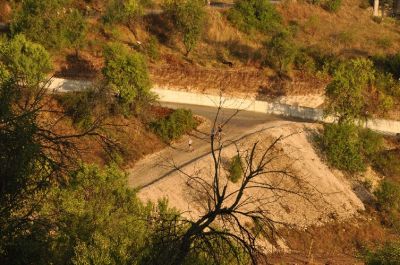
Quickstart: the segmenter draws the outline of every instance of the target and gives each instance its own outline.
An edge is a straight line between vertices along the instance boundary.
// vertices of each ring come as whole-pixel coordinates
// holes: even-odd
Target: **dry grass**
[[[398,26],[394,20],[390,18],[385,18],[381,25],[371,20],[372,8],[362,9],[359,6],[360,2],[357,0],[343,0],[343,4],[337,14],[330,13],[317,6],[305,3],[298,2],[296,3],[288,1],[281,5],[278,5],[279,10],[286,22],[293,21],[297,22],[301,29],[296,39],[297,43],[302,46],[317,46],[321,47],[325,50],[330,51],[342,56],[355,56],[362,55],[364,56],[376,54],[397,52],[400,46],[399,42],[400,38]]]

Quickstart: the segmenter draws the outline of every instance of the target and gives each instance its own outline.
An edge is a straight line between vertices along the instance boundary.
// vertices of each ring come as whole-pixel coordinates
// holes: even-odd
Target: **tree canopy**
[[[120,44],[115,43],[110,45],[104,50],[105,66],[103,69],[104,76],[108,85],[113,91],[117,93],[122,104],[128,104],[132,103],[136,100],[139,100],[148,96],[150,92],[151,84],[149,77],[145,60],[142,55],[136,52],[130,51],[125,47]]]

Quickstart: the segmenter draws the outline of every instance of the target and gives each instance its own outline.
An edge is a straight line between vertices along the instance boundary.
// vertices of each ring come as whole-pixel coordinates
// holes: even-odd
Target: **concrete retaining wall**
[[[211,95],[192,92],[162,89],[163,88],[155,87],[151,90],[159,96],[159,101],[164,102],[179,103],[215,107],[221,106],[228,109],[237,109],[262,113],[279,115],[307,120],[330,123],[335,120],[332,118],[323,118],[323,109],[312,108],[285,104],[273,102],[261,101],[250,98],[221,97],[216,95]],[[84,90],[91,86],[91,82],[87,81],[61,79],[59,78],[52,78],[48,88],[51,89],[55,92],[62,92],[60,93]],[[388,134],[393,134],[400,133],[400,121],[377,119],[372,119],[362,124],[366,127],[376,131]]]
[[[270,102],[251,99],[229,98],[191,92],[169,90],[158,88],[153,88],[152,91],[158,95],[161,102],[167,102],[217,107],[221,104],[224,108],[231,109],[238,109],[269,114],[272,114],[314,121],[331,123],[335,120],[331,117],[324,117],[322,109],[313,108]],[[400,133],[400,121],[377,119],[371,119],[366,122],[360,123],[364,126],[378,132],[389,134],[393,134]]]

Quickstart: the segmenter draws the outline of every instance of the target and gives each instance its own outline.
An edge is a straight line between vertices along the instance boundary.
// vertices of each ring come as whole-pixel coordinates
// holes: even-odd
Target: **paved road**
[[[160,152],[151,155],[138,162],[132,169],[128,170],[129,174],[129,186],[136,188],[142,188],[150,185],[168,176],[175,171],[171,165],[182,167],[194,162],[199,159],[210,154],[209,138],[210,132],[210,127],[205,123],[188,136],[186,136]],[[235,116],[230,121],[226,127],[224,127],[223,134],[226,140],[239,140],[244,138],[257,132],[256,129],[261,124],[265,124],[265,128],[282,125],[282,119],[272,115],[242,111]],[[163,106],[174,108],[182,108],[191,109],[194,114],[204,117],[211,122],[214,118],[216,113],[217,108],[182,104],[168,103],[162,103]],[[219,117],[218,123],[224,122],[236,111],[224,109]],[[189,152],[188,143],[189,136],[193,141],[194,152]]]

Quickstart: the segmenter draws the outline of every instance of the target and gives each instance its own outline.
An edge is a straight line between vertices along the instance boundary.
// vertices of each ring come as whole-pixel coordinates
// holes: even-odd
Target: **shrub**
[[[366,265],[393,265],[400,264],[400,242],[387,242],[387,243],[373,251],[369,250],[368,250],[363,254],[363,258],[364,260]]]
[[[400,184],[396,182],[388,180],[383,180],[379,188],[375,193],[377,199],[377,203],[378,209],[382,212],[385,223],[390,226],[395,228],[397,231],[400,227],[400,218],[399,220],[400,214]]]
[[[376,44],[381,48],[383,49],[387,49],[391,47],[392,45],[393,44],[391,39],[387,38],[380,38],[376,40]]]
[[[392,74],[395,79],[399,79],[400,77],[400,52],[396,54],[384,56],[376,56],[372,58],[376,67],[383,72],[387,72]]]
[[[156,121],[150,123],[150,127],[163,141],[168,142],[178,138],[184,134],[191,130],[197,126],[197,122],[194,118],[192,112],[189,110],[182,109],[178,109],[173,112],[169,116]]]
[[[136,0],[110,0],[107,5],[105,13],[103,17],[103,22],[107,24],[123,23],[127,23],[136,18],[142,13],[142,6],[140,1]]]
[[[358,132],[358,128],[352,124],[345,123],[343,124],[333,124],[325,125],[323,135],[321,140],[324,151],[326,152],[327,158],[330,164],[339,169],[347,171],[352,173],[365,170],[366,166],[361,152],[362,145],[359,140]]]
[[[339,9],[342,3],[342,0],[328,0],[323,3],[323,8],[330,12],[337,12]]]
[[[69,9],[69,0],[23,0],[14,14],[14,18],[11,24],[11,31],[13,36],[17,35],[21,33],[31,40],[41,44],[47,48],[58,48],[70,45],[72,41],[74,45],[78,45],[84,37],[85,29],[85,22],[76,9]],[[74,18],[78,18],[80,20],[74,20]],[[76,26],[77,22],[81,25]]]
[[[268,53],[267,60],[268,64],[272,66],[279,74],[285,74],[289,73],[294,62],[297,50],[293,42],[291,34],[285,31],[283,31],[273,36],[271,40],[267,43]]]
[[[163,7],[166,12],[172,20],[178,32],[182,33],[183,41],[184,45],[186,49],[186,55],[188,55],[195,47],[201,36],[204,29],[205,24],[206,20],[206,13],[204,9],[204,2],[200,0],[186,0],[182,1],[178,0],[166,1]]]
[[[393,150],[389,151],[384,151],[380,152],[374,156],[373,161],[373,167],[379,172],[388,177],[396,178],[400,178],[400,155],[397,150],[391,151]]]
[[[234,183],[238,182],[241,178],[243,174],[243,164],[240,155],[237,155],[232,158],[231,159],[228,171],[229,173],[228,178],[230,181]]]
[[[149,57],[153,60],[158,60],[160,56],[159,51],[159,44],[157,39],[155,36],[151,36],[148,41],[147,47],[147,53]]]
[[[83,128],[87,128],[91,124],[93,120],[93,109],[95,106],[96,97],[94,91],[90,90],[82,92],[69,93],[58,96],[58,100],[63,107],[67,115],[69,115],[72,119],[73,123],[79,127]]]
[[[245,32],[250,32],[256,30],[265,33],[275,32],[282,28],[282,19],[280,15],[275,8],[270,2],[269,0],[237,0],[233,8],[229,11],[228,16],[228,20],[238,28]]]
[[[151,94],[150,92],[151,84],[145,60],[142,55],[136,52],[132,52],[120,44],[115,43],[110,45],[104,50],[105,64],[103,70],[103,74],[106,80],[108,86],[112,91],[116,92],[120,103],[123,106],[130,106],[133,104],[146,104],[149,99],[151,99]]]
[[[363,155],[364,157],[370,161],[373,159],[376,154],[382,151],[383,145],[383,138],[380,134],[376,133],[369,129],[363,129],[359,128],[358,131],[358,137],[360,141],[361,146],[361,150],[360,151]]]
[[[314,58],[309,55],[304,51],[298,51],[296,55],[294,61],[295,67],[299,70],[310,73],[314,73],[315,72],[317,67]]]

